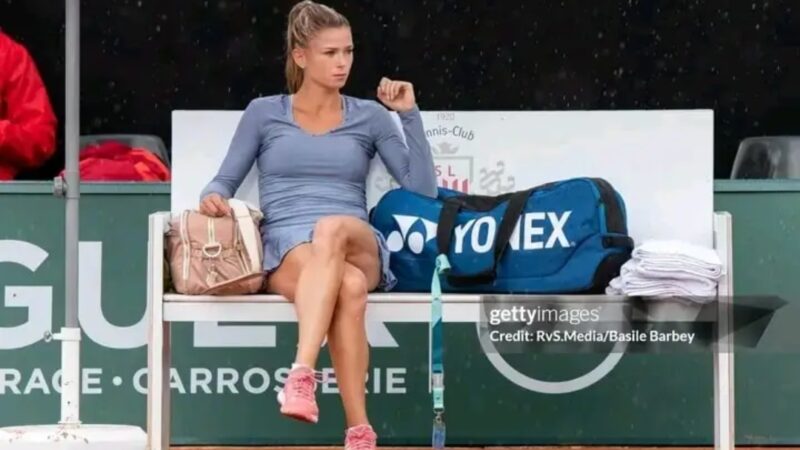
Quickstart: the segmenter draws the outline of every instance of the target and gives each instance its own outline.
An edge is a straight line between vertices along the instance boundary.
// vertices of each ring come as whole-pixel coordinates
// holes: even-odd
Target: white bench
[[[148,383],[147,416],[148,449],[153,450],[169,449],[170,433],[170,391],[169,387],[171,354],[170,327],[172,322],[222,321],[227,322],[295,322],[296,318],[293,306],[282,298],[274,295],[231,296],[227,297],[177,295],[164,292],[163,271],[164,234],[168,228],[169,212],[150,214],[148,242],[148,300],[151,314],[148,342]],[[732,340],[728,331],[732,321],[732,308],[720,308],[718,331],[722,337],[714,354],[714,440],[716,449],[732,449],[734,445],[734,359],[731,351],[726,351]],[[430,322],[430,294],[374,293],[369,296],[366,320],[379,320],[383,322]],[[729,301],[733,292],[731,216],[727,213],[714,213],[714,246],[726,266],[727,276],[721,280],[718,291],[721,301]],[[448,322],[477,323],[480,319],[481,296],[468,294],[444,294],[443,299],[443,321]],[[673,318],[674,311],[665,311],[664,319]],[[541,296],[550,299],[554,296]]]

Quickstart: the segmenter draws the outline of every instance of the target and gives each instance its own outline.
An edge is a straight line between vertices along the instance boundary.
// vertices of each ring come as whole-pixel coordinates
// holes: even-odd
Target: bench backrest
[[[581,176],[599,176],[607,179],[622,193],[628,210],[630,231],[637,243],[647,239],[679,239],[705,246],[712,246],[713,182],[713,112],[709,110],[636,111],[464,112],[437,111],[423,112],[426,133],[435,156],[440,184],[472,193],[494,195],[559,179]],[[172,148],[173,172],[171,208],[173,212],[196,207],[200,190],[214,175],[225,154],[242,111],[174,111],[172,126]],[[396,186],[377,157],[368,180],[367,203],[370,208],[386,190]],[[236,196],[257,204],[258,192],[254,167]]]

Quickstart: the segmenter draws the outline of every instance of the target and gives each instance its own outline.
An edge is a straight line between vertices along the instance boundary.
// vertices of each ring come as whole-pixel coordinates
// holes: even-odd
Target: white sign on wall
[[[712,246],[713,181],[713,112],[709,110],[650,111],[446,112],[422,112],[425,130],[434,155],[440,185],[475,194],[495,195],[557,180],[581,176],[604,177],[620,192],[626,204],[630,234],[637,243],[650,239],[677,239],[708,247]],[[242,111],[174,111],[172,119],[172,211],[197,207],[200,191],[215,174],[225,154]],[[367,204],[372,207],[385,191],[397,186],[376,156],[367,183]],[[258,205],[255,167],[245,180],[237,196]]]

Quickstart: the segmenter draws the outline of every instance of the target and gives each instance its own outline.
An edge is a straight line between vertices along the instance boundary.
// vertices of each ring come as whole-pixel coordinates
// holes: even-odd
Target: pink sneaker
[[[303,366],[299,366],[290,371],[286,382],[283,389],[278,394],[278,401],[281,405],[280,412],[285,415],[298,420],[317,424],[319,413],[315,397],[317,381],[315,372],[310,368]]]
[[[377,436],[372,427],[366,424],[353,427],[346,430],[346,434],[344,450],[375,450],[377,445]]]

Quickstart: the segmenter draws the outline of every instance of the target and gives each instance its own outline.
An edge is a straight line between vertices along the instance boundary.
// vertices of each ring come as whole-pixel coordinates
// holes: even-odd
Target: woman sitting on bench
[[[311,423],[319,421],[315,395],[317,383],[314,369],[321,345],[326,334],[347,421],[345,449],[375,449],[376,437],[366,414],[365,387],[369,353],[365,327],[367,292],[377,289],[390,290],[397,281],[389,268],[389,251],[383,236],[369,224],[366,207],[366,181],[371,160],[377,152],[392,176],[405,188],[433,198],[437,193],[434,164],[411,83],[382,78],[376,92],[380,102],[399,114],[406,143],[388,110],[375,101],[341,95],[353,62],[353,44],[348,20],[330,7],[304,0],[290,11],[287,35],[286,73],[289,95],[275,95],[252,100],[245,110],[220,169],[201,194],[201,213],[217,216],[230,213],[226,200],[233,196],[255,161],[259,172],[260,207],[265,215],[262,228],[267,289],[294,302],[299,322],[298,353],[279,398],[282,414]]]

